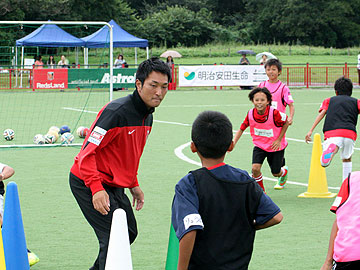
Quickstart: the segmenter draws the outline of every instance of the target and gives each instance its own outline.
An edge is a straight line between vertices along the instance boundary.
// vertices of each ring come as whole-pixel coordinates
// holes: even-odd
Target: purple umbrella
[[[245,54],[253,55],[256,53],[252,50],[240,50],[236,52],[243,55],[244,54],[247,55]]]

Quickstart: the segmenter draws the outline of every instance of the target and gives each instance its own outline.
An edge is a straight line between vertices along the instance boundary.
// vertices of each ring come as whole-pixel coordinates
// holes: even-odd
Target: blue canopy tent
[[[68,33],[56,25],[54,24],[44,24],[26,36],[16,41],[16,64],[17,62],[17,47],[22,47],[21,56],[21,66],[25,67],[24,66],[24,46],[47,47],[75,47],[77,48],[85,45],[84,41]],[[78,63],[78,50],[76,50],[76,63]],[[20,82],[20,86],[22,86],[22,79]]]
[[[136,47],[146,47],[147,51],[147,59],[148,57],[148,40],[139,38],[134,36],[127,32],[123,29],[112,19],[109,23],[113,28],[113,47],[135,47],[135,64],[137,61]],[[81,38],[85,43],[85,48],[104,48],[109,47],[110,40],[109,39],[109,29],[107,26],[103,26],[103,27],[92,34],[88,36]],[[87,57],[85,61],[87,63]],[[87,53],[84,54],[87,55]]]
[[[85,45],[84,41],[68,33],[55,24],[44,24],[38,28],[34,31],[26,36],[16,41],[16,48],[22,46],[22,54],[21,65],[23,65],[24,50],[24,46],[49,47],[80,47]],[[78,51],[76,51],[76,61],[78,64]]]
[[[68,33],[56,25],[54,24],[44,24],[31,33],[24,37],[16,41],[16,46],[27,46],[48,47],[80,47],[85,45],[84,41]]]

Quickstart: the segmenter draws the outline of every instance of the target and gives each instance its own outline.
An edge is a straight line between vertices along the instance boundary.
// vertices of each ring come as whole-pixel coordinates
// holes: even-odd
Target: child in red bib
[[[278,182],[274,189],[283,189],[287,179],[287,169],[283,167],[284,151],[287,145],[285,134],[289,124],[286,114],[283,113],[271,107],[272,96],[268,89],[264,87],[265,88],[254,88],[249,94],[249,98],[253,103],[255,108],[250,110],[240,128],[237,132],[234,138],[234,144],[236,144],[247,127],[250,127],[250,133],[252,137],[254,145],[252,163],[252,172],[253,176],[257,182],[262,188],[265,191],[261,169],[263,163],[266,157],[273,176],[278,177]]]

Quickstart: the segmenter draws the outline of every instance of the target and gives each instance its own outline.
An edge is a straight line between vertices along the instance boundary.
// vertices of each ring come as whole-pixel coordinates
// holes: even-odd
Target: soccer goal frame
[[[107,22],[103,22],[101,21],[97,22],[93,21],[0,21],[0,25],[5,24],[16,24],[23,25],[27,24],[40,25],[46,24],[57,25],[99,25],[103,26],[106,25],[109,29],[109,51],[110,49],[109,56],[109,68],[110,78],[113,78],[113,29],[111,25]],[[111,102],[113,98],[113,80],[110,80],[109,91],[109,98]],[[22,52],[22,56],[21,65],[23,65],[23,54]],[[22,46],[22,50],[23,52],[23,47]],[[16,48],[17,50],[17,45]]]
[[[113,29],[111,25],[107,22],[99,21],[0,21],[0,25],[9,25],[13,24],[24,25],[41,25],[45,24],[56,25],[97,25],[102,26],[106,25],[109,29],[109,72],[110,78],[113,78]],[[14,148],[18,147],[20,148],[45,147],[55,147],[60,145],[49,144],[39,145],[31,145],[25,144],[27,145],[0,145],[0,148]],[[110,80],[109,85],[109,101],[113,101],[113,80]],[[22,54],[21,65],[24,65],[24,54],[23,56],[24,49],[22,45]],[[68,146],[80,146],[83,144],[71,144]],[[17,50],[17,46],[15,46],[16,50]],[[17,51],[16,55],[17,58]]]

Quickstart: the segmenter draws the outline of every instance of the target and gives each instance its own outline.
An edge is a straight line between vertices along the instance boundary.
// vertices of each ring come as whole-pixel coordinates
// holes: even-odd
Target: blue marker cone
[[[169,237],[168,249],[166,263],[165,269],[168,270],[176,270],[178,265],[179,249],[179,241],[177,237],[174,229],[172,225],[171,225]]]
[[[6,267],[7,270],[29,270],[30,268],[28,258],[25,236],[21,212],[17,186],[15,182],[9,182],[7,185],[5,200],[2,234],[4,251]]]

